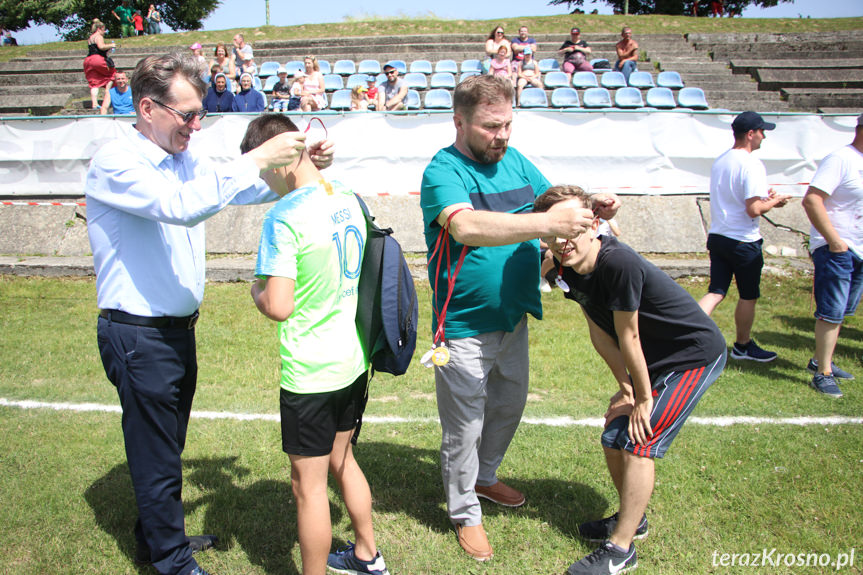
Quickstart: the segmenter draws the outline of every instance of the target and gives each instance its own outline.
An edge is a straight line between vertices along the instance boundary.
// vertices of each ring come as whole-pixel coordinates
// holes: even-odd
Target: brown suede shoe
[[[457,523],[456,528],[459,543],[466,553],[476,560],[482,562],[490,560],[493,556],[493,551],[488,539],[485,531],[482,525],[470,526],[464,526]]]
[[[485,486],[475,485],[475,491],[478,497],[482,497],[500,505],[508,507],[519,507],[525,503],[525,498],[524,494],[500,481],[490,486]]]

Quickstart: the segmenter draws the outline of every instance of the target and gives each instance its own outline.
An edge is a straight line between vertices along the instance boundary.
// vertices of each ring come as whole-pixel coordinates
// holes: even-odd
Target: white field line
[[[863,417],[830,416],[824,417],[812,417],[806,416],[781,418],[769,417],[734,416],[719,416],[715,417],[689,417],[688,424],[724,427],[735,425],[793,425],[800,426],[823,425],[863,425]],[[91,403],[68,403],[44,402],[29,400],[10,400],[0,397],[0,407],[27,409],[48,409],[62,411],[121,413],[120,405],[107,405]],[[592,427],[601,428],[604,422],[604,418],[592,418],[576,419],[568,417],[556,417],[542,418],[526,417],[521,421],[526,424],[560,427]],[[261,420],[279,421],[279,414],[266,414],[196,411],[192,411],[192,417],[202,419],[225,419],[241,421]],[[363,422],[370,424],[405,423],[438,423],[438,418],[413,418],[394,416],[364,416]]]

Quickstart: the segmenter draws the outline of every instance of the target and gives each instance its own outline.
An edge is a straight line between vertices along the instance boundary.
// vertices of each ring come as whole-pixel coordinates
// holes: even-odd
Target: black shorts
[[[710,284],[707,292],[726,295],[733,277],[735,278],[740,299],[747,300],[752,300],[760,298],[760,280],[764,261],[762,250],[763,238],[753,242],[744,242],[736,240],[717,234],[708,234],[707,246],[710,256]]]
[[[280,407],[283,451],[288,454],[308,456],[320,456],[327,455],[331,452],[337,432],[347,431],[359,427],[367,398],[368,373],[364,372],[349,386],[332,392],[300,394],[281,389],[280,398]]]

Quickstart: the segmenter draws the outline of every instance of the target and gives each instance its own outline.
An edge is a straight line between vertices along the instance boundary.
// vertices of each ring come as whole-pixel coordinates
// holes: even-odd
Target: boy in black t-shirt
[[[585,539],[603,543],[598,549],[569,568],[568,575],[620,573],[634,569],[638,564],[633,540],[647,536],[647,520],[644,514],[654,486],[654,458],[661,458],[702,395],[723,370],[726,359],[725,341],[719,329],[688,293],[668,276],[629,247],[610,236],[596,236],[598,217],[590,230],[573,239],[543,238],[556,259],[550,275],[565,292],[565,297],[579,303],[588,322],[592,344],[611,370],[621,389],[611,397],[601,441],[608,468],[620,498],[619,511],[610,517],[580,525],[579,532]],[[554,186],[537,198],[533,207],[536,212],[551,212],[559,209],[591,207],[591,200],[582,189],[574,186]]]

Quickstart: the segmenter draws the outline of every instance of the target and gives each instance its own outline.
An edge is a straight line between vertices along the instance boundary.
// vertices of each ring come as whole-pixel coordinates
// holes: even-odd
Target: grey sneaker
[[[831,362],[831,368],[832,374],[835,379],[854,380],[855,376],[839,368],[835,363]],[[818,370],[818,362],[813,358],[811,358],[807,366],[807,370],[814,375]]]
[[[581,537],[586,540],[592,542],[604,542],[611,536],[615,528],[619,518],[619,511],[611,516],[603,519],[587,522],[579,525],[578,530]],[[644,514],[637,528],[633,539],[637,540],[644,539],[648,534],[648,522]]]
[[[611,542],[606,541],[596,550],[579,561],[571,565],[567,571],[567,575],[615,575],[633,571],[637,566],[637,556],[634,544],[631,544],[629,550],[622,552],[618,551]]]
[[[769,362],[777,359],[777,353],[765,350],[756,344],[753,338],[748,343],[744,344],[734,343],[730,354],[732,358],[739,360],[751,360],[759,362]]]
[[[827,375],[816,373],[810,383],[810,386],[819,392],[831,397],[840,398],[844,396],[837,384],[833,375]]]

